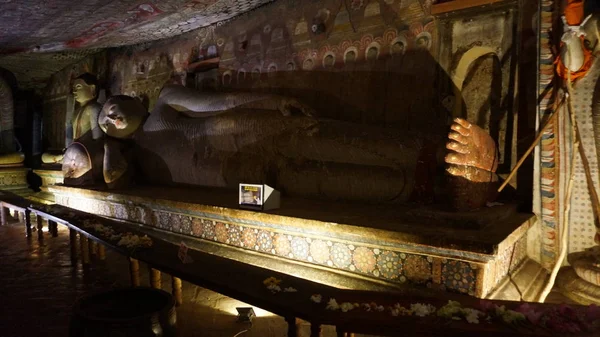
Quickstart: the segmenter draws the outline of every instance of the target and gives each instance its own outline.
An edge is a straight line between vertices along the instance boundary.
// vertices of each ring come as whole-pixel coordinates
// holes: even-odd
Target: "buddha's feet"
[[[483,207],[492,197],[495,184],[498,180],[495,172],[497,168],[498,156],[495,143],[488,133],[479,127],[463,119],[457,118],[451,126],[452,131],[448,135],[449,140],[445,147],[450,151],[444,159],[447,165],[448,181],[451,202],[454,208],[460,211],[466,211]]]

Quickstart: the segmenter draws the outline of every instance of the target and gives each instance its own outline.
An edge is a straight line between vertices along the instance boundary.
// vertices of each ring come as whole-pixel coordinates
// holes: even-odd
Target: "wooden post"
[[[150,277],[150,281],[151,287],[157,289],[161,289],[162,287],[161,277],[161,273],[160,271],[150,267],[149,270]]]
[[[21,211],[19,211],[18,214],[18,219],[20,223],[24,223],[25,221],[25,212]]]
[[[92,240],[91,242],[90,240],[90,254],[96,256],[97,256],[98,250],[98,243]]]
[[[80,233],[81,255],[82,264],[85,265],[89,265],[90,261],[89,250],[89,245],[88,238],[84,235]]]
[[[129,258],[130,262],[130,273],[131,285],[135,287],[141,286],[140,285],[139,264],[139,261],[135,259],[131,258]]]
[[[48,226],[49,230],[52,235],[52,237],[57,237],[58,235],[58,224],[54,221],[48,220]]]
[[[311,322],[311,332],[310,336],[313,337],[321,337],[322,333],[322,327],[320,324]]]
[[[176,305],[179,306],[181,305],[183,300],[182,297],[182,283],[181,279],[176,277],[172,276],[172,293],[175,298],[176,302]]]
[[[105,253],[105,247],[101,244],[99,244],[98,247],[98,256],[100,260],[104,261],[106,256]]]
[[[31,218],[30,220],[31,213],[29,209],[26,209],[24,213],[26,230],[26,234],[29,239],[32,235]]]
[[[1,206],[0,219],[0,223],[1,225],[5,225],[7,224],[7,220],[8,210],[2,203]]]
[[[77,234],[76,230],[72,229],[69,229],[70,249],[71,261],[72,265],[76,265],[77,261]]]
[[[286,317],[285,319],[288,325],[288,331],[287,336],[290,337],[297,337],[298,335],[299,324],[298,326],[295,317]]]
[[[19,219],[19,211],[16,209],[14,209],[13,212],[13,218],[17,220]]]
[[[39,215],[37,215],[36,220],[37,222],[38,240],[43,240],[43,218]]]

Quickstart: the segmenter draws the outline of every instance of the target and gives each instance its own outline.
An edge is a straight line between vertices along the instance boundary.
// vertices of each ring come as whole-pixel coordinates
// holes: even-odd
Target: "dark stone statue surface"
[[[287,195],[334,200],[345,200],[375,203],[408,202],[417,190],[433,193],[432,187],[422,187],[435,181],[435,177],[419,178],[424,168],[439,168],[428,173],[443,175],[445,162],[449,164],[447,173],[463,183],[461,191],[469,190],[468,182],[474,182],[479,188],[495,180],[495,144],[484,131],[464,120],[457,120],[446,144],[446,137],[425,132],[409,132],[400,129],[379,127],[314,117],[314,111],[292,98],[280,96],[248,93],[228,93],[208,94],[177,86],[167,86],[162,91],[156,106],[149,115],[137,100],[124,96],[115,96],[108,100],[100,113],[99,125],[109,137],[105,143],[103,162],[104,181],[111,186],[125,186],[131,179],[133,170],[139,170],[139,178],[147,183],[164,185],[175,184],[227,187],[235,188],[240,183],[266,183],[277,188]],[[479,196],[470,195],[475,201],[468,207],[478,207],[486,203],[489,187]],[[72,169],[75,175],[85,175],[85,169]],[[448,148],[453,152],[443,159]],[[86,159],[92,167],[93,159]]]

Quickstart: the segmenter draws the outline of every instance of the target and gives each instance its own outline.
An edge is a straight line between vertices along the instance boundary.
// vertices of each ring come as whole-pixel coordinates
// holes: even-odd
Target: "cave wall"
[[[111,91],[142,97],[152,105],[164,83],[168,81],[183,83],[206,90],[250,90],[293,95],[314,107],[320,116],[359,122],[391,125],[400,124],[407,128],[442,127],[446,125],[446,115],[439,96],[453,94],[448,89],[448,79],[442,84],[439,80],[440,69],[435,59],[438,42],[436,26],[425,5],[418,1],[326,1],[298,2],[283,0],[262,8],[222,25],[209,27],[173,40],[148,46],[118,49],[111,52],[110,64]],[[187,72],[191,63],[220,56],[218,70],[200,73]]]

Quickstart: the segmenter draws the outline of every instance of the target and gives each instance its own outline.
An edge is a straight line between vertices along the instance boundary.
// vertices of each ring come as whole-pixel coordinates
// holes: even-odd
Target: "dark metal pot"
[[[116,289],[94,294],[81,299],[75,305],[70,327],[70,337],[76,337],[173,337],[178,336],[175,301],[171,294],[161,290],[143,287]]]

